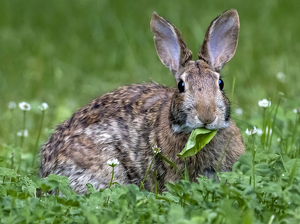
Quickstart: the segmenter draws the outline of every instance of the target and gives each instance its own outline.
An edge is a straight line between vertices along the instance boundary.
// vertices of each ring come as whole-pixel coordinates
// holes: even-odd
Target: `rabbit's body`
[[[73,189],[79,193],[87,193],[86,183],[90,183],[97,189],[108,187],[112,174],[112,168],[106,164],[109,159],[116,158],[121,162],[115,169],[114,181],[122,185],[131,183],[139,185],[145,176],[154,155],[153,147],[160,148],[162,154],[177,165],[180,170],[184,173],[184,161],[176,156],[184,147],[192,130],[198,127],[205,127],[209,129],[219,129],[214,138],[198,153],[194,156],[186,158],[186,162],[191,181],[195,181],[199,174],[211,177],[220,163],[220,171],[230,171],[234,163],[244,151],[242,139],[238,129],[230,117],[229,101],[220,87],[220,76],[218,72],[223,65],[213,67],[205,52],[210,50],[203,47],[199,55],[199,60],[191,61],[191,54],[181,39],[179,32],[164,19],[154,14],[151,23],[152,30],[155,35],[156,49],[161,60],[173,72],[180,89],[166,87],[155,83],[126,86],[93,100],[90,104],[80,109],[69,119],[59,125],[49,140],[43,147],[41,151],[41,161],[40,176],[45,177],[52,173],[67,176]],[[179,173],[158,156],[156,156],[145,184],[146,189],[153,190],[154,184],[153,170],[157,172],[158,190],[161,192],[168,181],[177,181],[180,177]],[[173,38],[176,33],[180,51],[177,62],[173,57],[168,61],[170,53],[164,54],[166,46],[175,44],[175,54],[178,47],[174,41],[160,46],[159,32],[172,32]],[[162,38],[168,37],[168,33],[163,33]],[[233,55],[228,59],[217,59],[227,62]],[[236,14],[231,12],[230,18]]]

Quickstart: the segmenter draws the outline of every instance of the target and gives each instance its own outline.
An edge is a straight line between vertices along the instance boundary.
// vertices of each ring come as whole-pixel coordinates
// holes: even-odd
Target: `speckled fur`
[[[161,153],[176,164],[184,172],[184,161],[176,156],[184,147],[193,128],[200,126],[201,122],[194,126],[185,122],[194,120],[193,116],[198,116],[203,120],[213,120],[211,113],[219,119],[214,127],[221,127],[213,139],[197,154],[186,159],[191,181],[195,181],[199,174],[211,176],[217,167],[225,150],[225,156],[220,167],[221,171],[231,171],[233,164],[244,151],[243,141],[238,129],[235,124],[230,118],[230,111],[229,102],[223,91],[220,90],[218,85],[219,75],[206,60],[201,58],[196,61],[191,61],[191,52],[187,49],[177,29],[174,27],[180,46],[181,57],[180,62],[180,68],[176,71],[171,68],[177,81],[182,78],[185,82],[188,89],[183,95],[177,88],[170,88],[154,83],[125,86],[93,100],[91,103],[75,112],[72,117],[59,125],[48,141],[41,149],[41,157],[40,176],[45,177],[52,173],[67,176],[70,181],[72,189],[81,194],[87,192],[86,183],[90,183],[97,189],[108,187],[112,173],[112,168],[106,164],[110,158],[116,158],[121,162],[115,169],[114,181],[122,185],[127,184],[135,184],[139,185],[144,177],[154,155],[152,147],[157,146],[161,149]],[[158,189],[160,193],[168,181],[174,182],[180,178],[179,174],[164,161],[156,156],[151,171],[157,171]],[[146,190],[154,190],[154,178],[150,173],[145,183]],[[178,131],[174,131],[174,126],[179,127]]]

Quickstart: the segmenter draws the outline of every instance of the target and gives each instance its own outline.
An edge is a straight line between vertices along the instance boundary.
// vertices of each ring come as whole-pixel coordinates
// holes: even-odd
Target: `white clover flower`
[[[262,129],[257,129],[257,134],[258,136],[262,136],[263,132]]]
[[[28,129],[24,129],[26,130],[22,130],[18,132],[17,131],[17,135],[21,137],[23,136],[24,137],[28,137]]]
[[[248,131],[248,127],[245,132],[247,135],[251,135],[251,131],[249,129]]]
[[[153,147],[152,148],[152,149],[155,155],[156,154],[161,153],[161,149],[156,145]]]
[[[44,111],[49,108],[48,104],[46,103],[42,103],[39,107],[38,105],[38,109],[41,109],[39,110]]]
[[[254,129],[250,130],[248,130],[248,127],[245,132],[247,135],[253,135],[257,133],[257,130],[255,126]]]
[[[242,115],[243,113],[243,109],[239,108],[238,107],[235,111],[236,114],[238,115]]]
[[[12,101],[10,101],[7,105],[9,109],[12,109],[16,108],[16,103]]]
[[[29,111],[31,108],[30,104],[29,104],[26,102],[21,102],[20,104],[19,102],[19,107],[20,109],[25,111]]]
[[[107,163],[109,166],[113,166],[114,167],[118,165],[119,165],[119,163],[118,159],[113,158],[113,159],[108,160]]]
[[[258,104],[260,107],[264,107],[264,108],[272,106],[271,105],[271,101],[266,100],[268,99],[264,99],[259,101],[258,100]]]
[[[279,79],[277,80],[283,83],[285,82],[285,74],[281,72],[279,72],[276,74],[276,78]]]
[[[268,133],[268,125],[266,128],[266,133]],[[270,128],[270,134],[272,134],[272,128]]]
[[[294,111],[292,112],[296,113],[300,113],[300,108],[299,107],[292,110]]]

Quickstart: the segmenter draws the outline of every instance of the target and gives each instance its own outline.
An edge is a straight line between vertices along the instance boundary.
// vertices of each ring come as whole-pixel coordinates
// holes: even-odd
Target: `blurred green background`
[[[43,101],[49,104],[44,123],[45,130],[42,135],[40,144],[45,141],[52,129],[78,109],[96,97],[123,85],[153,81],[170,86],[175,84],[172,75],[160,62],[155,51],[152,34],[149,25],[152,11],[155,11],[172,22],[180,30],[187,45],[194,53],[195,60],[206,30],[213,19],[227,9],[234,8],[239,12],[241,26],[237,51],[235,56],[225,67],[222,72],[225,88],[232,103],[232,116],[243,131],[248,127],[249,119],[255,119],[258,113],[257,101],[265,98],[273,100],[278,96],[278,92],[284,93],[286,99],[283,103],[284,111],[291,111],[299,105],[299,87],[300,24],[299,1],[268,0],[240,1],[236,0],[200,1],[177,0],[169,1],[136,1],[76,0],[72,1],[14,0],[0,1],[0,145],[18,144],[16,133],[22,129],[22,112],[19,108],[9,111],[7,105],[9,101],[19,102],[24,101],[29,102],[32,107],[27,116],[26,126],[31,137],[27,139],[25,151],[34,146],[41,112],[37,108]],[[243,108],[244,114],[238,116],[235,112],[235,108]],[[276,79],[279,72],[285,74],[285,80]],[[234,94],[232,98],[232,83],[235,78]]]

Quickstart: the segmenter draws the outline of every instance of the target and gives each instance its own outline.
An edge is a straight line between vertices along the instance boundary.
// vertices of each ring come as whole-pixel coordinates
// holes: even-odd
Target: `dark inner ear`
[[[157,13],[153,12],[152,18],[150,24],[151,30],[154,35],[154,40],[157,53],[162,63],[171,70],[177,80],[178,80],[177,74],[181,67],[183,67],[186,63],[188,61],[192,59],[192,54],[190,50],[186,46],[181,36],[179,31],[169,22],[165,19],[159,16]]]
[[[200,59],[204,60],[211,66],[213,70],[219,72],[226,63],[234,56],[236,49],[238,41],[239,26],[239,17],[237,11],[232,9],[225,12],[212,21],[206,33],[204,41],[201,49],[198,55]]]

